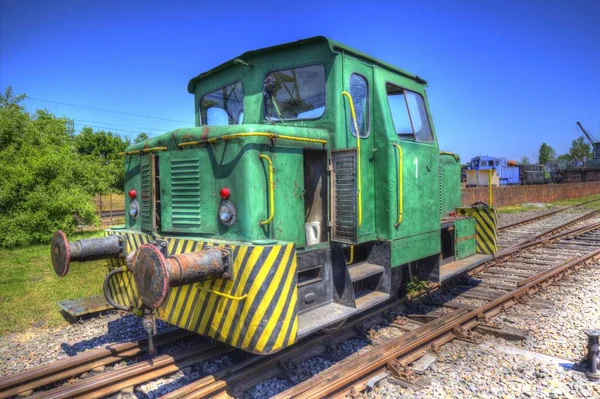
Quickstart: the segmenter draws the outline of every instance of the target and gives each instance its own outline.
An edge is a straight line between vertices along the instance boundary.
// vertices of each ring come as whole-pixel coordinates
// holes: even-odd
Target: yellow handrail
[[[492,207],[493,205],[493,192],[492,183],[493,169],[489,169],[488,172],[488,177],[489,203],[489,207]]]
[[[457,154],[450,152],[444,151],[440,151],[439,154],[444,155],[449,155],[455,158],[456,161],[458,162],[460,158]]]
[[[397,229],[402,221],[403,217],[403,152],[401,146],[396,143],[392,144],[397,148],[399,157],[398,176],[398,220],[395,226]]]
[[[132,155],[145,153],[149,152],[160,151],[166,151],[168,147],[164,146],[160,146],[162,147],[155,147],[145,148],[140,150],[136,150],[132,151],[119,153],[119,155]]]
[[[362,201],[361,178],[361,167],[360,144],[360,131],[359,131],[356,117],[353,99],[350,93],[343,91],[342,94],[348,98],[353,122],[355,129],[356,134],[357,156],[357,186],[358,208],[358,227],[362,226]]]
[[[247,133],[239,133],[227,135],[196,141],[186,142],[178,144],[179,149],[180,148],[208,143],[213,143],[220,140],[224,141],[244,137],[265,137],[273,139],[283,139],[293,141],[298,141],[314,143],[325,145],[327,144],[327,140],[307,138],[297,137],[265,132],[249,132]]]
[[[229,295],[224,293],[207,288],[197,283],[197,288],[204,291],[220,296],[233,300],[241,300],[245,299],[248,295],[248,294],[243,295],[238,297]]]
[[[270,210],[268,219],[264,221],[260,220],[260,226],[263,226],[271,222],[273,219],[275,211],[274,198],[274,188],[273,167],[272,160],[268,156],[263,154],[259,154],[259,158],[267,160],[269,167],[269,197],[270,205],[269,203]]]

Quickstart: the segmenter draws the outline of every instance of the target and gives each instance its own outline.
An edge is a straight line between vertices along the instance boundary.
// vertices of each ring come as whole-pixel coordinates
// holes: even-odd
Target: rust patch
[[[208,126],[204,126],[202,132],[200,139],[203,140],[207,140],[209,136],[209,130]]]

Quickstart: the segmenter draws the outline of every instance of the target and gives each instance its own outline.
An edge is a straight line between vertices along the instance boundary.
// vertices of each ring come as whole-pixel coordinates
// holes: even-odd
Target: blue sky
[[[185,91],[189,78],[245,51],[316,35],[325,35],[421,76],[429,82],[428,96],[441,149],[459,153],[464,160],[476,155],[485,154],[519,159],[524,154],[536,161],[539,145],[544,141],[553,146],[558,154],[568,151],[571,141],[579,135],[575,122],[579,119],[590,133],[600,140],[600,0],[489,0],[358,2],[303,1],[299,2],[201,1],[125,1],[0,0],[0,90],[10,85],[16,93],[25,93],[32,98],[26,105],[31,108],[43,108],[75,119],[77,128],[85,124],[113,129],[130,136],[143,129],[153,135],[175,128],[193,124],[193,98]],[[45,102],[41,100],[119,111],[129,115]]]

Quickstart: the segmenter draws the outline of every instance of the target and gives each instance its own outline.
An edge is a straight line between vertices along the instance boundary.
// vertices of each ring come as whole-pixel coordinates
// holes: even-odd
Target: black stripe
[[[490,236],[487,231],[486,232],[485,225],[482,223],[480,223],[480,229],[481,233],[477,233],[484,236],[488,238],[486,239],[489,241],[493,241],[493,236]]]
[[[127,304],[123,304],[126,306],[133,304],[132,299],[129,295],[128,286],[127,281],[128,283],[127,275],[126,277],[127,272],[123,272],[118,274],[121,276],[121,277],[124,295],[123,296],[123,300],[127,299],[130,302]]]
[[[296,249],[292,248],[288,261],[286,265],[280,281],[273,283],[278,284],[277,289],[270,303],[269,303],[264,315],[259,323],[257,330],[262,331],[266,326],[270,320],[273,315],[275,308],[279,301],[282,292],[284,288],[285,282],[288,278],[295,254],[295,250]],[[258,342],[261,334],[255,334],[252,339],[249,345],[250,348],[254,348]],[[282,314],[285,307],[285,305],[282,310]],[[273,334],[274,330],[270,333]]]
[[[489,247],[487,242],[486,239],[479,236],[479,242],[482,246],[483,250],[483,253],[487,254],[491,254],[492,252],[491,248]]]
[[[208,303],[210,299],[211,293],[205,291],[206,295],[203,301],[201,310],[200,311],[199,316],[197,320],[193,330],[191,331],[197,332],[200,326],[201,322],[203,318],[203,315],[206,310]],[[212,280],[209,289],[213,291],[216,280]]]
[[[181,242],[181,240],[179,239],[175,239],[171,251],[170,256],[177,254],[177,251],[179,246]]]
[[[261,253],[254,265],[251,265],[252,269],[241,292],[241,295],[244,295],[251,286],[252,282],[260,270],[262,265],[268,257],[272,251],[273,247],[265,247],[261,249]],[[231,343],[235,329],[230,327],[229,332],[227,338],[225,342]],[[249,251],[250,253],[258,247],[249,247]],[[242,308],[238,307],[238,312],[242,310],[244,306],[243,303],[241,307]],[[237,324],[242,320],[236,320]],[[243,267],[245,263],[240,266]]]
[[[133,275],[133,273],[129,272],[126,273],[126,274],[129,286],[131,290],[132,296],[133,294],[132,302],[132,306],[137,307],[139,306],[138,301],[138,295],[135,294],[137,290],[134,284]]]
[[[116,296],[116,292],[114,275],[110,278],[109,283],[109,291],[113,300],[118,302]]]
[[[263,351],[263,352],[268,353],[272,350],[275,344],[280,333],[282,327],[285,320],[286,315],[291,302],[292,296],[297,283],[297,279],[295,274],[291,286],[285,301],[286,306],[282,310],[282,317],[280,317],[280,322],[277,323],[271,334]],[[295,306],[290,319],[290,326],[294,327],[293,326],[294,317],[292,317],[295,313]],[[287,341],[287,337],[284,341],[284,346]],[[296,271],[293,272],[296,274]]]
[[[234,280],[233,285],[231,291],[232,295],[236,295],[236,292],[241,279],[241,272],[246,264],[251,253],[252,253],[253,247],[248,247],[248,248],[240,264],[239,268],[240,272],[237,273],[236,276],[233,276]],[[225,316],[229,314],[230,308],[234,300],[228,300],[224,313]],[[223,326],[225,322],[226,317],[223,317],[220,322],[217,331],[222,331]],[[235,262],[236,257],[234,256],[230,264],[232,269]],[[230,327],[230,335],[232,329]],[[239,313],[239,306],[238,311]]]
[[[251,304],[243,320],[243,326],[241,331],[246,332],[252,320],[253,316],[260,304],[260,303],[270,284],[269,284],[273,277],[276,272],[278,266],[284,253],[284,247],[281,247],[277,256],[264,279],[262,284],[259,288],[257,294],[252,298],[246,298],[251,300]],[[237,340],[233,345],[239,347],[243,341],[243,335],[241,332]],[[262,332],[256,329],[255,334],[259,334]]]
[[[120,304],[126,306],[125,299],[126,301],[125,295],[124,288],[122,285],[122,273],[119,273],[115,274],[117,285],[117,289],[118,289],[121,300]]]
[[[191,286],[196,290],[193,301],[193,304],[187,319],[186,319],[184,328],[189,330],[189,325],[192,319],[197,306],[199,306],[198,299],[200,293],[200,289],[198,289],[195,285]]]
[[[489,229],[492,233],[492,234],[496,234],[496,225],[493,220],[489,219],[488,216],[488,215],[483,214],[479,216],[483,222]]]
[[[192,283],[189,287],[185,296],[184,302],[182,303],[182,307],[179,312],[179,314],[177,318],[177,321],[173,324],[180,326],[180,323],[184,313],[185,313],[185,308],[188,302],[190,294],[194,287]],[[182,286],[181,289],[183,288]]]
[[[217,308],[220,303],[221,299],[227,299],[217,295],[216,295],[212,310],[209,318],[205,326],[204,331],[199,334],[204,335],[208,335],[208,334],[210,327],[210,322],[213,318],[215,314]],[[222,279],[221,282],[220,286],[215,290],[221,293],[226,285],[226,280]]]
[[[287,342],[289,341],[293,327],[295,319],[296,321],[297,315],[297,303],[296,301],[296,305],[293,310],[292,315],[290,318],[290,321],[287,332],[286,331],[285,337],[282,343],[282,347],[283,347],[287,346]]]

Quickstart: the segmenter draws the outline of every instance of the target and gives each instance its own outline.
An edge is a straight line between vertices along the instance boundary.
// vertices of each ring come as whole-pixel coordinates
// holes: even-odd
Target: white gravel
[[[558,285],[551,286],[536,294],[535,298],[550,300],[554,302],[553,308],[545,310],[531,308],[525,304],[519,304],[511,308],[504,314],[494,319],[497,324],[530,330],[532,338],[520,344],[530,350],[574,361],[580,361],[585,355],[587,337],[581,330],[588,328],[600,328],[600,286],[598,278],[600,271],[600,263],[597,267],[583,269],[565,279],[560,281]],[[533,319],[524,318],[519,315],[532,315]]]
[[[389,378],[380,382],[371,392],[366,393],[362,396],[375,399],[386,398],[498,398],[506,399],[517,398],[589,398],[600,397],[600,383],[590,382],[582,372],[569,371],[553,363],[543,363],[517,355],[509,355],[491,348],[485,348],[456,340],[444,346],[438,355],[438,359],[432,369],[428,369],[422,376],[431,382],[423,389],[417,391],[399,386]]]

